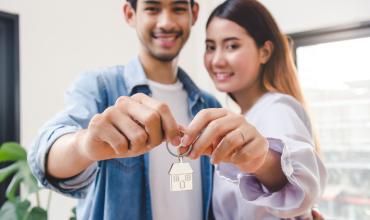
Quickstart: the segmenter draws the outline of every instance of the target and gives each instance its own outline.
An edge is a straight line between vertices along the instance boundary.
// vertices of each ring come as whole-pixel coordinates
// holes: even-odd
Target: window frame
[[[0,11],[0,28],[4,30],[4,34],[0,36],[0,43],[1,47],[6,49],[4,51],[0,51],[0,64],[4,68],[0,68],[0,117],[1,121],[0,126],[0,144],[7,141],[13,141],[20,142],[20,86],[19,73],[20,69],[19,64],[19,16],[15,14],[11,14],[6,12]],[[0,207],[6,201],[5,195],[6,189],[9,183],[9,180],[0,184]],[[0,163],[0,168],[5,166],[9,163]]]
[[[318,44],[338,41],[345,40],[360,38],[365,37],[370,37],[370,21],[365,21],[358,23],[338,26],[319,29],[307,31],[288,34],[288,36],[292,39],[293,45],[292,51],[294,59],[296,60],[296,52],[298,47]]]

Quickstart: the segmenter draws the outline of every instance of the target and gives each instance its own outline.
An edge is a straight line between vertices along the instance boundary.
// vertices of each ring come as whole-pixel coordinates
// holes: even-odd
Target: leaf
[[[14,202],[8,201],[1,207],[0,212],[0,219],[13,220],[19,220],[24,218],[27,214],[27,210],[28,210],[30,206],[30,202],[27,200],[21,202],[17,201]]]
[[[37,181],[31,172],[27,162],[25,161],[20,161],[16,162],[19,163],[19,168],[18,173],[21,173],[22,179],[23,180],[22,183],[26,188],[26,190],[25,195],[27,196],[32,193],[38,191],[40,188],[37,183]]]
[[[0,182],[4,181],[7,177],[16,172],[19,168],[18,164],[17,163],[13,163],[4,168],[0,169]]]
[[[35,207],[33,208],[32,208],[26,219],[27,220],[47,220],[47,211],[39,207]]]
[[[0,148],[0,162],[8,161],[27,160],[27,154],[24,148],[19,144],[15,142],[7,142],[3,144],[2,144]]]
[[[22,177],[20,173],[18,172],[12,179],[8,187],[7,186],[6,195],[7,197],[10,201],[15,202],[16,200],[16,193],[19,188],[20,184],[22,180]]]
[[[2,219],[13,220],[17,220],[16,208],[15,204],[14,204],[9,201],[5,202],[7,203],[4,203],[0,210],[0,218]]]
[[[76,208],[75,206],[72,210],[72,215],[69,220],[76,220],[77,219],[76,212]]]

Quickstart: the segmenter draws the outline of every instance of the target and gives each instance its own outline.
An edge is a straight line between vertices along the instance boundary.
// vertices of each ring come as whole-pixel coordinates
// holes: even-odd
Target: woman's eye
[[[215,47],[211,45],[206,45],[206,50],[207,52],[215,50]]]
[[[240,46],[236,44],[230,44],[229,46],[228,44],[226,48],[229,50],[234,50],[238,48]]]

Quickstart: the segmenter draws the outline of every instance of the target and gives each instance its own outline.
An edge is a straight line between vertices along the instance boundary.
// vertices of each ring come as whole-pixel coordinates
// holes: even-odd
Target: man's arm
[[[75,133],[67,134],[57,139],[51,147],[48,155],[46,167],[47,172],[50,176],[61,179],[75,176],[84,170],[89,166],[96,161],[118,158],[132,157],[144,154],[160,144],[165,139],[170,140],[173,145],[180,145],[180,133],[179,128],[167,105],[143,94],[136,94],[130,97],[120,97],[114,106],[107,108],[103,113],[95,115],[91,120],[87,129],[81,130]]]
[[[66,134],[58,139],[52,146],[49,152],[47,162],[47,169],[46,171],[49,176],[51,176],[62,179],[77,175],[83,171],[93,163],[95,162],[83,156],[79,149],[79,145],[78,140],[82,138],[86,130],[82,130],[75,133]]]

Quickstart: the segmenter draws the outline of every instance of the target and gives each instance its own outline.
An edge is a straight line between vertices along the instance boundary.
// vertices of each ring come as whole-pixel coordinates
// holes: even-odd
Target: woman
[[[326,171],[318,155],[309,118],[306,113],[304,99],[297,78],[296,70],[290,53],[287,40],[280,31],[275,21],[266,8],[257,1],[251,0],[228,0],[217,7],[209,17],[206,27],[206,51],[204,57],[205,66],[218,90],[225,92],[240,105],[243,116],[222,109],[210,109],[201,111],[186,129],[182,144],[187,146],[193,142],[193,149],[189,157],[194,159],[205,154],[211,155],[212,163],[217,164],[214,176],[213,201],[213,209],[216,219],[274,219],[287,218],[312,219],[311,209],[321,194],[325,185]],[[196,140],[198,133],[202,134]]]

